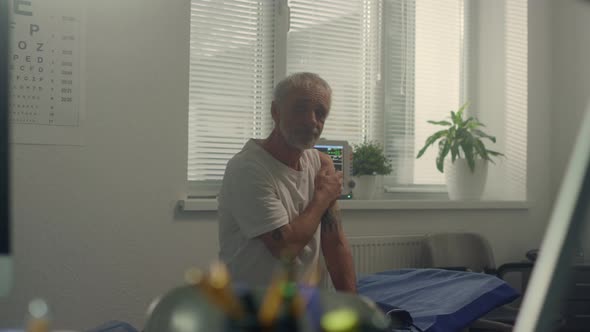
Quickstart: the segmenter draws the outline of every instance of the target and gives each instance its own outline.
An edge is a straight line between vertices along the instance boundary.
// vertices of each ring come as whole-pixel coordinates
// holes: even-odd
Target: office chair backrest
[[[474,272],[492,272],[495,268],[494,257],[488,241],[480,235],[475,233],[436,233],[427,235],[424,242],[425,248],[424,252],[426,256],[425,260],[430,267],[439,268],[465,268]]]

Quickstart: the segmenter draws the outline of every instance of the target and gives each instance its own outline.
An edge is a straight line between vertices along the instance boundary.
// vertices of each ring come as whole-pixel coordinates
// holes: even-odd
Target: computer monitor
[[[314,147],[319,151],[325,153],[330,156],[334,164],[336,171],[343,171],[343,186],[341,199],[352,199],[352,189],[354,186],[354,181],[352,181],[352,149],[347,141],[337,140],[331,140],[321,139]]]
[[[9,18],[8,1],[0,1],[0,297],[5,295],[9,292],[12,282],[12,276],[11,245],[10,237],[11,233],[10,222],[10,191],[9,182],[10,178],[9,173],[10,164],[9,125],[9,78],[8,74],[9,40]]]
[[[571,275],[571,265],[585,226],[590,222],[590,101],[567,167],[539,253],[523,302],[515,327],[514,332],[532,332],[553,331],[555,320],[558,316],[562,299]]]

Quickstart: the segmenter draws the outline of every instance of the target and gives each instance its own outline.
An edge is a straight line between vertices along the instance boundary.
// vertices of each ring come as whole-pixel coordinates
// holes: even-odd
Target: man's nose
[[[313,110],[309,110],[305,112],[305,123],[310,126],[316,127],[318,123],[316,115],[314,111]]]

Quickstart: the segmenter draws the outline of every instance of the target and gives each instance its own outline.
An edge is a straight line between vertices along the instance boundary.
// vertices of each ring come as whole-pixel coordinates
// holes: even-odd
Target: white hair
[[[273,100],[278,103],[282,103],[288,95],[290,91],[297,89],[304,88],[320,88],[325,90],[329,94],[330,98],[332,94],[332,90],[328,83],[317,74],[308,72],[298,72],[290,75],[280,81],[276,86],[273,93]]]

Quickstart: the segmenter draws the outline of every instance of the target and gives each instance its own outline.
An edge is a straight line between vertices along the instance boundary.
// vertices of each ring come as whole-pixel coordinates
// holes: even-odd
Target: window
[[[368,139],[380,142],[393,163],[394,173],[386,179],[386,185],[395,188],[443,185],[444,179],[434,166],[435,150],[416,161],[416,153],[433,129],[425,120],[441,119],[468,99],[476,97],[483,86],[479,67],[486,67],[477,56],[480,29],[470,29],[483,9],[463,0],[347,0],[276,0],[191,0],[191,31],[188,178],[193,194],[214,195],[222,179],[226,162],[241,149],[248,138],[265,138],[272,129],[270,110],[273,85],[287,74],[300,71],[317,72],[329,82],[334,91],[332,109],[322,136],[331,139],[343,139],[354,145]],[[499,42],[507,47],[505,70],[513,87],[526,87],[526,74],[516,77],[511,73],[523,63],[510,58],[512,51],[520,52],[523,39],[519,30],[526,21],[526,13],[513,8],[512,1],[506,1],[506,7],[497,23],[506,34]],[[511,133],[520,133],[516,139],[525,142],[505,153],[519,155],[526,146],[526,135],[522,136],[522,121],[511,121],[526,112],[526,101],[522,104],[522,95],[506,85],[506,111],[501,113],[506,122],[493,127],[512,140]],[[518,158],[502,171],[522,177],[522,160]],[[519,9],[526,8],[526,0],[519,0]],[[484,102],[471,103],[480,108]],[[526,31],[523,42],[526,50]]]
[[[274,18],[276,10],[274,1],[197,1],[191,2],[190,80],[189,89],[189,127],[188,178],[189,182],[197,182],[196,188],[205,193],[215,193],[223,176],[226,163],[233,155],[239,151],[249,137],[264,137],[270,132],[272,124],[269,109],[274,82],[275,46],[275,23]]]

